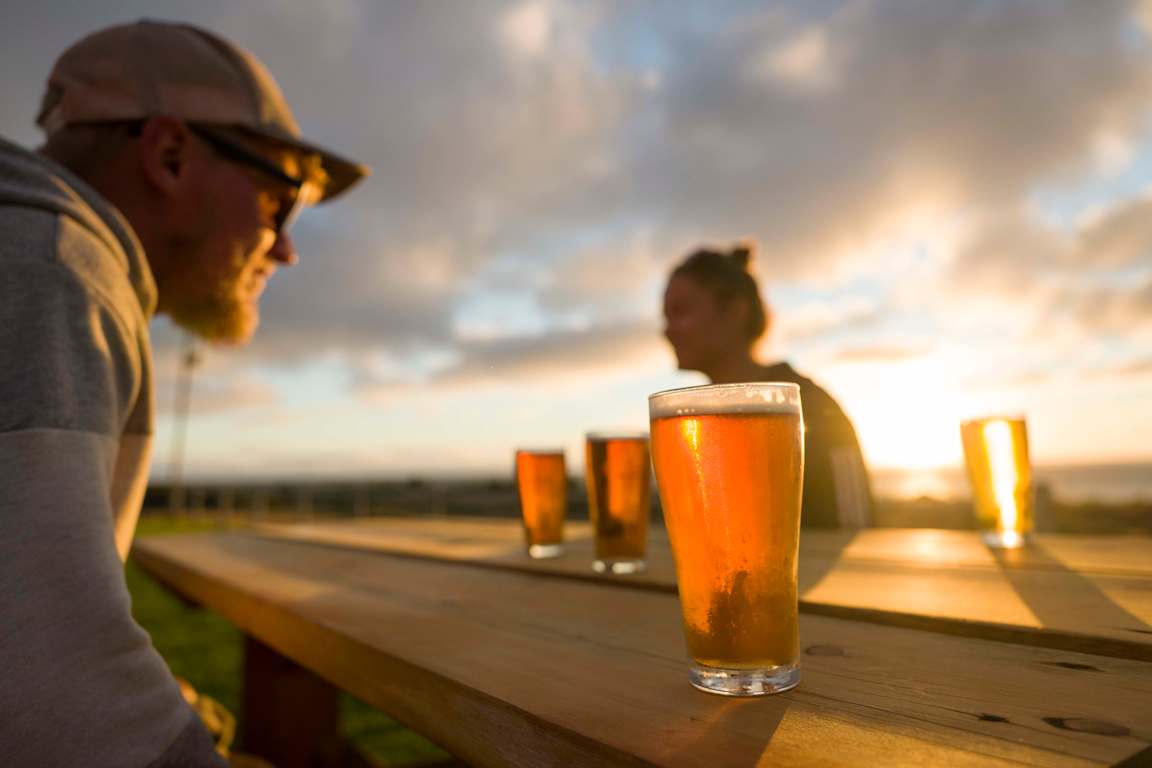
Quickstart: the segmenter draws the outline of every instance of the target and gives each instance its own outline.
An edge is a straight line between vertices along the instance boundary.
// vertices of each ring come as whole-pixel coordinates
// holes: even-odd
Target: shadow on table
[[[672,757],[683,754],[726,755],[729,764],[753,766],[768,749],[779,728],[788,715],[790,705],[789,694],[768,697],[738,698],[723,697],[693,690],[692,695],[701,697],[700,715],[693,717],[693,727],[661,735],[669,762],[675,762]],[[733,733],[739,733],[745,738],[733,739]]]
[[[806,532],[802,529],[800,534],[801,540],[798,573],[798,595],[802,603],[805,594],[816,587],[837,567],[845,552],[857,537],[858,531],[853,530],[831,531],[820,531],[819,548],[805,548],[804,539]]]
[[[1089,578],[1065,565],[1045,549],[1042,543],[1034,543],[1026,550],[989,549],[1005,578],[1044,627],[1065,624],[1071,606],[1076,606],[1077,619],[1084,624],[1132,633],[1147,637],[1152,636],[1152,627],[1146,622],[1119,605]],[[1047,572],[1060,574],[1060,588],[1053,590],[1051,579],[1037,579],[1035,569],[1017,567],[1024,563],[1025,559],[1030,566],[1041,565]],[[1124,577],[1107,577],[1115,579]]]

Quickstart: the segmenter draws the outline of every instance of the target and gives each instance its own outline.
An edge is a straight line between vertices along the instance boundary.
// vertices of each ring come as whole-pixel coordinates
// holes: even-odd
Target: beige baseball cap
[[[206,30],[186,24],[142,20],[135,23],[102,29],[80,40],[58,58],[49,78],[36,123],[49,135],[70,124],[135,120],[162,115],[199,123],[239,128],[318,156],[328,180],[320,194],[321,201],[337,196],[371,172],[367,167],[302,139],[299,128],[274,78],[254,55]]]

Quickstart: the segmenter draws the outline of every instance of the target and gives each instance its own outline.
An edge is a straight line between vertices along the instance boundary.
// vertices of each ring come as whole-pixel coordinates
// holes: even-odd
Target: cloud
[[[963,381],[965,389],[971,391],[1000,391],[1008,389],[1025,388],[1032,387],[1052,381],[1053,377],[1052,372],[1045,370],[1014,370],[1006,367],[983,372],[978,375],[966,377]]]
[[[354,354],[373,347],[400,351],[449,344],[452,338],[452,309],[462,290],[460,275],[461,248],[450,237],[407,243],[401,252],[391,253],[386,241],[332,232],[328,241],[318,237],[307,240],[328,252],[310,256],[305,252],[299,265],[275,275],[261,308],[262,324],[246,355],[257,358],[287,361],[334,351]]]
[[[500,25],[502,35],[510,46],[526,55],[537,56],[546,52],[549,44],[552,24],[547,4],[543,2],[524,2],[513,8],[504,15]]]
[[[1132,288],[1114,288],[1091,290],[1072,294],[1067,298],[1071,313],[1086,327],[1098,333],[1128,334],[1138,329],[1152,325],[1152,278],[1142,285]]]
[[[659,296],[666,278],[659,254],[655,252],[650,232],[638,232],[628,237],[575,250],[553,269],[547,284],[539,293],[542,303],[554,311],[582,310],[593,313],[601,322],[605,318],[625,318],[629,320],[658,317],[660,311]]]
[[[265,380],[249,375],[231,375],[225,378],[198,377],[193,386],[190,402],[190,409],[198,416],[243,409],[252,406],[276,406],[280,399],[277,390]]]
[[[770,81],[774,80],[801,90],[828,87],[831,79],[828,38],[822,29],[816,27],[799,31],[795,36],[778,45],[768,45],[753,61],[753,75]]]
[[[884,363],[901,362],[925,357],[931,351],[924,348],[898,345],[869,345],[841,348],[830,357],[833,361],[845,363]]]
[[[1030,341],[1050,345],[1062,328],[1076,334],[1080,344],[1089,343],[1098,336],[1129,333],[1152,325],[1152,203],[1147,196],[1121,201],[1063,229],[1047,224],[1034,214],[1019,210],[1004,212],[993,221],[983,223],[955,255],[940,287],[969,313],[981,302],[997,301],[1014,313],[1017,327],[1030,327]]]
[[[786,344],[800,344],[827,336],[839,331],[866,332],[884,316],[885,309],[867,302],[850,301],[846,302],[816,302],[792,309],[773,318],[773,329],[770,333]]]
[[[1093,374],[1098,377],[1138,377],[1152,374],[1152,357],[1144,357],[1142,358],[1133,358],[1117,365],[1097,369]]]
[[[651,323],[636,323],[577,331],[554,332],[545,335],[477,340],[458,345],[458,357],[435,371],[427,381],[413,382],[364,367],[359,372],[355,387],[366,397],[410,386],[462,387],[480,385],[503,385],[513,380],[523,384],[538,381],[573,379],[574,375],[587,376],[590,372],[631,371],[643,367],[645,363],[666,354],[666,345],[657,327]]]
[[[235,352],[226,348],[214,348],[198,342],[190,349],[184,336],[168,323],[162,322],[154,326],[154,335],[164,340],[156,346],[153,369],[158,414],[162,417],[171,417],[176,407],[178,389],[189,383],[189,411],[194,416],[212,415],[257,406],[276,407],[281,401],[280,392],[267,378],[255,369],[248,367],[237,370],[234,364]],[[195,361],[191,369],[191,379],[183,380],[189,370],[187,363],[189,350]]]
[[[1097,266],[1120,267],[1137,264],[1152,266],[1152,197],[1146,196],[1135,199],[1124,201],[1085,224],[1078,235],[1077,262]]]
[[[1117,0],[1029,2],[718,2],[705,14],[681,5],[554,1],[435,3],[152,3],[136,0],[86,5],[58,0],[22,8],[0,53],[0,69],[33,74],[0,82],[1,130],[28,138],[43,76],[64,46],[100,25],[146,15],[186,19],[216,29],[254,50],[277,76],[307,135],[374,166],[376,174],[347,198],[305,213],[295,234],[303,262],[275,276],[264,299],[262,325],[252,345],[220,359],[221,372],[298,366],[326,355],[357,372],[356,386],[391,381],[461,382],[594,371],[605,362],[658,353],[658,292],[669,264],[700,242],[760,241],[761,269],[770,285],[805,286],[815,307],[862,276],[885,289],[901,280],[891,251],[908,243],[937,247],[960,231],[940,279],[912,286],[924,321],[947,323],[963,299],[988,296],[1042,318],[1049,311],[1096,334],[1147,323],[1147,283],[1132,291],[1093,281],[1100,271],[1148,267],[1152,206],[1145,197],[1121,201],[1070,231],[1055,230],[1027,213],[1031,195],[1046,183],[1091,178],[1140,150],[1152,96],[1152,51],[1133,21],[1150,6]],[[779,334],[797,345],[850,327],[876,335],[899,308],[881,298],[847,308],[780,315]],[[900,359],[916,351],[862,339],[840,352],[848,359]],[[528,310],[471,317],[471,308],[503,303]]]
[[[947,281],[953,291],[979,296],[1004,298],[1015,302],[1022,295],[1031,293],[1042,284],[1048,271],[1063,268],[1069,261],[1075,247],[1068,236],[1042,224],[1033,216],[1014,210],[1004,212],[974,228],[974,233],[955,254]]]
[[[994,211],[1017,206],[1037,183],[1085,166],[1100,133],[1128,137],[1140,130],[1150,85],[1147,50],[1127,45],[1128,5],[1120,2],[1027,4],[874,2],[839,5],[820,20],[820,60],[836,72],[836,87],[800,94],[781,84],[748,75],[747,62],[762,55],[764,37],[774,32],[783,40],[812,24],[811,18],[780,19],[778,10],[722,18],[717,28],[686,30],[678,44],[693,55],[678,57],[664,74],[657,98],[664,138],[633,147],[634,177],[667,224],[676,230],[750,234],[760,239],[778,274],[815,279],[875,240],[887,237],[913,210]]]

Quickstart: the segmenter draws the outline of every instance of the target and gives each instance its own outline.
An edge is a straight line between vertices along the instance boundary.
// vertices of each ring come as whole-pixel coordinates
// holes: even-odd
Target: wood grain
[[[687,683],[677,601],[672,594],[497,569],[237,534],[141,538],[133,555],[144,568],[174,589],[219,612],[262,642],[381,709],[475,765],[658,765],[681,766],[824,765],[1102,765],[1121,760],[1147,747],[1152,735],[1152,664],[1083,655],[811,615],[802,617],[803,680],[796,692],[754,700],[726,699],[694,691]]]
[[[1152,537],[1040,536],[1032,548],[1004,553],[987,549],[974,532],[878,529],[858,532],[802,532],[799,583],[803,611],[1139,660],[1152,660]],[[532,560],[524,554],[519,525],[516,521],[485,519],[380,518],[372,520],[261,527],[261,532],[269,536],[473,564],[669,592],[675,591],[675,569],[665,532],[657,528],[649,539],[649,568],[642,574],[614,576],[592,573],[593,545],[587,523],[568,524],[566,554],[553,560]]]

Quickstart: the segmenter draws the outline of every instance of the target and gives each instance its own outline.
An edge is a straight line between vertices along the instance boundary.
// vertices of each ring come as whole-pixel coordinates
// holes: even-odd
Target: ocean
[[[1033,481],[1036,486],[1045,485],[1056,501],[1075,503],[1096,502],[1111,504],[1139,502],[1152,503],[1152,463],[1127,463],[1121,464],[1073,465],[1041,465],[1033,467]],[[967,476],[962,466],[930,469],[874,469],[870,472],[875,495],[889,498],[912,499],[926,496],[941,500],[957,500],[971,498]]]

